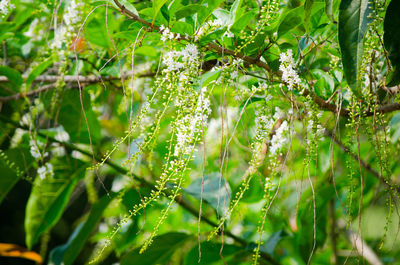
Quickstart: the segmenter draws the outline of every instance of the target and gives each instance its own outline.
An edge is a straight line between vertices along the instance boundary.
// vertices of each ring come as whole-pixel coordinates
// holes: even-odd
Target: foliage
[[[150,1],[112,0],[58,1],[0,0],[0,171],[0,212],[2,217],[0,229],[0,264],[27,264],[223,264],[392,264],[400,263],[399,224],[399,167],[400,111],[399,97],[400,71],[400,41],[399,0],[156,0]]]

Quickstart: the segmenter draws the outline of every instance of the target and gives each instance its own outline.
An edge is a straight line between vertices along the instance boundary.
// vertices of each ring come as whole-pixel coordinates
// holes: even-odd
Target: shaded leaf
[[[71,163],[74,162],[78,165],[80,165],[79,170],[72,171],[73,167],[71,168],[68,164],[55,166],[54,175],[52,178],[46,178],[42,180],[38,176],[35,180],[26,208],[25,223],[26,239],[26,243],[29,249],[37,242],[40,236],[54,226],[61,216],[72,192],[79,179],[83,177],[86,168],[77,160],[72,160]]]
[[[373,19],[368,18],[372,11],[371,6],[368,0],[342,0],[339,9],[339,26],[338,30],[339,36],[339,43],[342,56],[342,60],[345,76],[348,84],[356,96],[360,96],[361,90],[361,78],[360,73],[363,54],[363,39],[369,24]]]
[[[20,87],[22,83],[22,76],[19,72],[12,68],[5,66],[0,66],[0,75],[6,76],[8,78],[9,82],[11,85],[13,90],[17,92],[18,92]]]
[[[314,0],[306,0],[304,6],[304,23],[307,35],[308,34],[309,34],[310,23],[311,13],[314,2]]]
[[[50,263],[57,265],[62,265],[60,264],[68,265],[73,264],[76,258],[79,254],[88,238],[99,222],[102,216],[103,212],[115,196],[115,193],[110,193],[110,196],[106,195],[104,196],[92,206],[92,208],[86,220],[79,225],[74,231],[68,240],[66,244],[57,247],[52,250],[50,254]]]
[[[52,65],[53,61],[53,58],[48,58],[42,62],[37,66],[33,69],[25,81],[26,83],[27,88],[29,88],[34,80],[48,68]]]
[[[287,232],[284,230],[280,230],[278,231],[273,233],[269,238],[266,243],[262,245],[261,249],[262,251],[271,255],[272,255],[276,247],[280,241],[284,238],[288,236]]]
[[[221,177],[220,173],[215,172],[204,176],[203,194],[201,193],[202,185],[202,177],[196,178],[188,187],[184,189],[185,192],[193,196],[198,199],[200,199],[202,194],[202,199],[208,203],[221,214],[227,209],[230,202],[231,194],[231,190],[229,185],[225,179]]]
[[[392,71],[389,75],[387,79],[387,86],[395,86],[400,84],[400,30],[400,1],[392,0],[389,5],[386,12],[384,23],[384,45],[386,50],[387,50],[390,61],[393,67]]]
[[[220,254],[220,252],[222,245],[221,243],[205,242],[201,242],[201,259],[198,263],[199,257],[199,246],[195,245],[188,253],[185,258],[185,265],[209,264],[220,262],[222,265],[222,260]],[[225,261],[229,261],[232,257],[242,251],[243,251],[243,248],[235,245],[223,244],[222,256],[224,257]],[[232,264],[230,261],[228,264]],[[240,254],[243,256],[243,253]]]
[[[121,265],[142,264],[150,265],[153,264],[163,264],[168,261],[174,252],[187,240],[192,237],[189,235],[184,233],[172,232],[155,237],[152,246],[151,244],[143,254],[139,254],[141,247],[137,248],[133,250],[123,257],[121,261]]]
[[[159,12],[162,7],[167,1],[168,0],[153,0],[153,22],[154,22]]]

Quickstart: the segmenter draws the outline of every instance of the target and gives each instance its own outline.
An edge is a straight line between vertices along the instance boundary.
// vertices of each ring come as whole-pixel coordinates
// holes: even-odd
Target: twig
[[[52,82],[52,84],[45,85],[35,90],[29,91],[25,93],[18,93],[10,96],[0,97],[0,103],[9,102],[7,101],[22,99],[20,98],[35,96],[35,95],[48,90],[53,89],[57,86],[55,82],[57,82],[61,77],[54,75],[43,75],[37,77],[34,81],[35,83],[42,82]],[[93,75],[87,76],[79,76],[79,83],[90,84],[97,83],[107,81],[116,80],[120,80],[120,77],[108,76],[104,77]],[[64,82],[70,84],[78,82],[78,78],[74,75],[65,75],[64,78]],[[136,74],[136,77],[150,77],[155,76],[153,72],[148,71],[140,74]],[[8,78],[4,76],[0,76],[0,82],[9,82]],[[132,73],[123,75],[127,77],[132,76]]]

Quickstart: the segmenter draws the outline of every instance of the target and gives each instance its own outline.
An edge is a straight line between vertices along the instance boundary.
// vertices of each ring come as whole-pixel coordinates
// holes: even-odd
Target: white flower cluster
[[[310,111],[308,115],[309,117],[309,119],[307,127],[307,132],[308,136],[306,140],[307,144],[309,145],[318,141],[322,140],[324,135],[325,130],[321,125],[316,122],[315,123],[315,119],[319,120],[321,118],[322,114],[321,111],[314,115],[312,111]]]
[[[211,32],[224,27],[227,27],[227,31],[224,33],[223,37],[225,37],[225,36],[229,38],[234,37],[234,34],[229,30],[232,25],[232,23],[230,23],[226,22],[219,18],[214,20],[213,20],[203,24],[199,29],[196,34],[195,36],[195,40],[198,41],[199,39],[200,38],[206,35]]]
[[[290,49],[285,52],[287,53],[282,53],[281,52],[279,62],[280,60],[280,66],[279,68],[281,72],[282,70],[282,79],[287,85],[289,90],[293,90],[294,87],[300,85],[301,80],[300,79],[295,69],[295,65],[293,57],[293,54],[291,49]]]
[[[4,16],[8,14],[10,10],[15,8],[15,5],[11,3],[10,4],[10,0],[0,0],[0,16]]]
[[[43,27],[39,24],[41,24],[45,22],[45,17],[40,18],[40,22],[38,18],[35,18],[31,23],[28,30],[29,31],[24,32],[24,35],[30,38],[31,41],[40,41],[45,36]]]
[[[182,118],[176,122],[176,126],[177,134],[176,132],[177,139],[177,143],[174,152],[174,156],[185,155],[190,155],[194,147],[192,146],[193,140],[194,142],[196,136],[200,131],[202,124],[206,124],[208,117],[211,113],[210,102],[209,98],[207,98],[205,94],[206,91],[204,87],[198,97],[195,113],[191,115],[187,115]]]
[[[190,66],[198,62],[198,51],[196,45],[192,44],[187,44],[185,48],[181,51],[173,50],[166,53],[163,58],[163,62],[167,67],[164,71],[168,72],[169,71],[175,71],[180,70],[188,66]]]
[[[288,144],[289,140],[287,136],[287,134],[289,130],[289,128],[286,120],[282,122],[282,123],[276,131],[271,140],[270,148],[270,152],[272,156],[279,154],[279,150],[280,152],[284,147],[284,146]]]
[[[42,155],[42,153],[40,151],[40,147],[44,146],[43,145],[43,143],[36,141],[35,141],[31,139],[29,142],[29,146],[31,147],[30,151],[33,158],[38,159],[44,157],[45,157],[49,154],[47,152]]]
[[[173,40],[174,38],[178,40],[181,36],[178,32],[176,35],[172,32],[168,28],[163,25],[161,25],[160,28],[160,32],[162,33],[161,40],[164,42],[168,40]]]
[[[79,10],[81,4],[76,2],[75,0],[71,0],[66,8],[63,18],[64,24],[57,27],[56,28],[54,34],[54,39],[52,45],[51,43],[51,47],[59,50],[62,48],[62,44],[67,42],[72,38],[72,34],[74,31],[77,24],[81,19]]]
[[[52,178],[54,175],[53,167],[51,163],[47,163],[42,166],[38,168],[37,173],[39,178],[42,180],[46,179],[48,176],[48,178]]]

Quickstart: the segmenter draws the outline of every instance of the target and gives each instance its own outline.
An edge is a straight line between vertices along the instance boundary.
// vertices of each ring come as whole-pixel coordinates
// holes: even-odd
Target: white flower
[[[289,90],[293,90],[294,87],[301,84],[300,83],[301,81],[296,71],[295,70],[295,64],[294,62],[292,50],[290,50],[290,49],[285,52],[287,53],[282,53],[281,52],[279,61],[281,63],[279,68],[282,73],[282,79],[287,85]]]
[[[10,3],[10,0],[0,0],[0,16],[3,16],[7,15],[10,10],[15,8],[15,5]]]
[[[53,177],[54,173],[52,164],[50,163],[46,163],[46,164],[38,168],[37,173],[40,179],[42,180],[48,177],[50,178]]]
[[[61,142],[68,142],[70,138],[68,133],[66,131],[62,130],[60,131],[59,131],[55,137],[55,139]]]
[[[287,122],[285,121],[283,121],[281,125],[276,131],[271,140],[270,150],[271,154],[271,155],[275,155],[288,143],[288,139],[286,135],[288,131],[289,128]]]
[[[29,113],[27,113],[23,115],[20,121],[20,123],[22,126],[26,126],[28,127],[32,125],[32,121],[31,114]]]

